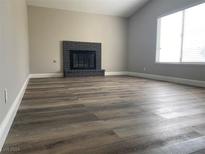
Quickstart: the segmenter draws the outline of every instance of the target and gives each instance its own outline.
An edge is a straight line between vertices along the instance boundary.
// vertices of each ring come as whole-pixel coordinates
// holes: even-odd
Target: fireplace
[[[63,41],[63,55],[64,71],[64,75],[65,77],[80,76],[104,76],[105,72],[105,70],[102,70],[101,67],[101,43],[81,42],[67,41]]]
[[[70,61],[71,69],[75,70],[79,70],[94,69],[95,71],[96,67],[96,52],[94,51],[87,51],[71,50],[70,53]]]

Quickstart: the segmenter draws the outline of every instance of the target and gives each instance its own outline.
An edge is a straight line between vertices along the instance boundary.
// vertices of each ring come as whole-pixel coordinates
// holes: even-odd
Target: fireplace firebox
[[[64,71],[64,75],[65,77],[82,76],[104,76],[105,72],[105,70],[102,70],[101,67],[101,43],[81,42],[67,41],[63,41],[63,55]]]
[[[79,70],[94,69],[95,71],[96,67],[96,52],[94,51],[83,51],[75,50],[71,50],[70,53],[70,61],[71,69]]]

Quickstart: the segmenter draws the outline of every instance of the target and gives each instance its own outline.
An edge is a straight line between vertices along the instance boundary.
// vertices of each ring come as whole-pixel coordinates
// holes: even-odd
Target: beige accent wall
[[[29,25],[30,47],[30,67],[31,73],[55,73],[63,71],[62,58],[62,41],[65,40],[75,41],[96,42],[102,42],[102,68],[106,69],[106,71],[122,71],[127,70],[127,19],[118,17],[109,16],[92,14],[72,12],[63,10],[52,9],[39,7],[29,6],[28,10],[29,14]],[[56,63],[52,62],[56,59]]]
[[[5,117],[24,83],[29,73],[29,65],[28,58],[29,60],[28,51],[28,27],[27,12],[27,8],[25,0],[0,0],[0,127],[2,121]],[[5,88],[8,90],[8,101],[5,105],[3,92]]]

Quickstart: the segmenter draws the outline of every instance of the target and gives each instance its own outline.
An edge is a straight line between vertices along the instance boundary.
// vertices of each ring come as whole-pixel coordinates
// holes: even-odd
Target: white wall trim
[[[57,77],[63,77],[63,73],[46,73],[44,74],[30,74],[30,78],[42,78]],[[105,72],[106,77],[107,76],[122,75],[126,75],[129,73],[127,72],[124,71],[120,72]]]
[[[9,110],[4,119],[0,125],[0,152],[1,152],[5,141],[10,129],[17,112],[18,109],[23,97],[27,86],[29,81],[29,76],[24,83],[21,89],[13,103]]]
[[[121,71],[123,72],[105,72],[105,76],[114,76],[127,75],[129,73],[125,71]]]
[[[192,86],[205,87],[205,81],[194,80],[182,78],[180,78],[168,76],[157,75],[151,74],[142,73],[134,72],[121,71],[119,72],[105,72],[105,76],[121,76],[125,75],[129,76],[140,77],[150,79],[164,81],[176,83],[181,84],[188,85]],[[47,73],[43,74],[30,74],[29,77],[32,78],[41,78],[58,77],[63,77],[63,73]]]
[[[63,77],[63,73],[47,73],[43,74],[30,74],[29,77],[32,78],[44,78],[57,77]]]
[[[158,75],[150,74],[141,73],[133,72],[128,72],[128,74],[126,75],[130,76],[139,77],[151,79],[155,80],[164,81],[171,82],[179,84],[189,85],[190,86],[205,87],[205,81],[193,80],[189,79],[179,78],[167,76]]]

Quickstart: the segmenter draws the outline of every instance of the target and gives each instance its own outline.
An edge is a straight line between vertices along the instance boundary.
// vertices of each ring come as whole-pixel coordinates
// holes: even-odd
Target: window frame
[[[156,44],[156,48],[155,63],[158,64],[172,64],[179,65],[177,64],[184,65],[205,65],[205,62],[183,62],[182,59],[183,51],[184,35],[184,31],[185,15],[185,10],[190,9],[188,8],[194,7],[201,4],[205,3],[205,0],[202,0],[204,1],[194,3],[183,8],[175,10],[176,11],[172,11],[168,13],[162,15],[157,18],[157,23]],[[161,28],[161,18],[162,18],[175,13],[179,12],[182,11],[183,11],[183,17],[182,34],[181,51],[180,62],[161,62],[159,61],[160,55],[160,40],[161,32],[160,34]]]

